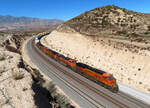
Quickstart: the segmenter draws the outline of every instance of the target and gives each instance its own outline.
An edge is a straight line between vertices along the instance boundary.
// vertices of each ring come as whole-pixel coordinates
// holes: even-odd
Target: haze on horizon
[[[107,5],[114,5],[131,10],[144,13],[150,13],[150,7],[149,9],[150,1],[148,0],[126,0],[73,0],[75,1],[71,0],[2,0],[0,4],[0,15],[10,15],[20,17],[18,16],[34,17],[46,19],[57,19],[68,20],[86,11],[93,9],[97,7],[101,7]]]

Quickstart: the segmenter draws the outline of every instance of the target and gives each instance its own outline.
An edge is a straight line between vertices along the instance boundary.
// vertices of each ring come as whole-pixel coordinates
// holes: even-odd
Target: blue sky
[[[36,17],[48,19],[58,19],[67,20],[79,15],[80,14],[86,11],[99,7],[107,5],[115,5],[120,7],[125,8],[139,12],[150,13],[150,0],[1,0],[0,3],[0,15],[6,15],[19,16]]]

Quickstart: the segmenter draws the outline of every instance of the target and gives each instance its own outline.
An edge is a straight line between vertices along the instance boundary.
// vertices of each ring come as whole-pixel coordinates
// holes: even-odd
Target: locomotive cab
[[[116,80],[113,76],[112,74],[104,73],[102,75],[106,82],[104,82],[111,86],[115,85],[116,84]]]
[[[118,93],[118,85],[116,84],[116,80],[113,76],[112,74],[105,73],[102,75],[104,79],[104,84],[109,85],[109,86],[105,87],[116,93],[117,91]]]

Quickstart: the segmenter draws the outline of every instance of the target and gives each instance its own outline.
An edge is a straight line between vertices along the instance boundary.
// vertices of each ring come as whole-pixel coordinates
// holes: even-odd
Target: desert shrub
[[[20,59],[20,61],[17,66],[19,67],[17,68],[25,68],[25,65],[22,59]]]
[[[124,27],[128,25],[129,24],[120,24],[120,26]]]
[[[70,103],[69,99],[64,95],[57,92],[55,84],[53,82],[50,82],[47,84],[47,88],[50,93],[52,97],[53,99],[54,97],[54,100],[58,103],[61,108],[74,108]]]
[[[5,70],[1,70],[0,68],[0,77],[4,71]]]
[[[0,69],[0,73],[1,75],[4,71],[5,73],[5,68],[1,66]]]
[[[27,34],[14,34],[13,37],[18,38],[23,38],[27,36]]]
[[[22,90],[25,91],[29,89],[24,87]]]
[[[148,27],[148,31],[150,31],[150,24]]]
[[[53,98],[56,92],[56,88],[54,83],[53,82],[49,82],[47,85],[47,88],[50,93],[51,93],[51,94]],[[53,96],[53,94],[54,94],[54,95]]]
[[[19,73],[15,73],[13,76],[13,77],[15,80],[19,80],[23,78],[24,78],[24,74]]]
[[[11,46],[7,45],[6,44],[6,49],[9,51],[20,54],[22,53],[17,49]]]
[[[121,20],[121,18],[118,18],[118,22],[122,21]]]
[[[14,57],[12,56],[8,56],[8,59],[12,59]]]
[[[117,34],[121,35],[122,34],[127,34],[127,31],[125,30],[121,30],[123,31],[117,31]]]
[[[54,97],[55,101],[58,103],[61,108],[74,108],[70,103],[70,101],[63,95],[56,93]]]
[[[4,58],[6,57],[2,56],[0,57],[0,61],[2,61],[6,59]]]
[[[150,34],[150,31],[149,33],[148,31],[144,33],[145,35]]]
[[[131,36],[134,37],[139,37],[139,35],[135,33],[132,33]]]
[[[61,108],[66,108],[66,105],[69,104],[69,100],[64,96],[62,95],[57,95],[59,96],[57,100],[55,101],[59,103]]]
[[[136,25],[132,25],[134,24],[130,25],[131,30],[132,29],[136,29]]]
[[[103,27],[111,24],[110,23],[106,18],[107,17],[103,17],[102,21],[102,25]]]
[[[34,73],[37,75],[41,74],[39,73],[41,72],[37,69],[34,69]]]
[[[134,23],[135,22],[138,20],[134,19]]]
[[[138,71],[141,71],[141,68],[138,68]]]

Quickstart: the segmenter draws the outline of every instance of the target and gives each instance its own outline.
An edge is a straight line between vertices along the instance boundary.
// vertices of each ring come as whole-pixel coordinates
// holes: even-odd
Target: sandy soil
[[[118,82],[122,82],[122,83],[135,88],[139,90],[143,91],[147,93],[150,93],[150,79],[149,81],[150,75],[150,71],[149,73],[150,67],[150,55],[149,46],[143,47],[137,46],[134,44],[130,42],[126,43],[122,42],[116,42],[116,40],[113,40],[105,38],[94,38],[94,39],[88,36],[84,36],[80,34],[76,33],[64,33],[56,31],[53,31],[51,34],[46,37],[42,39],[42,43],[46,46],[60,53],[75,59],[80,62],[86,63],[92,66],[107,72],[111,73],[116,77]]]

